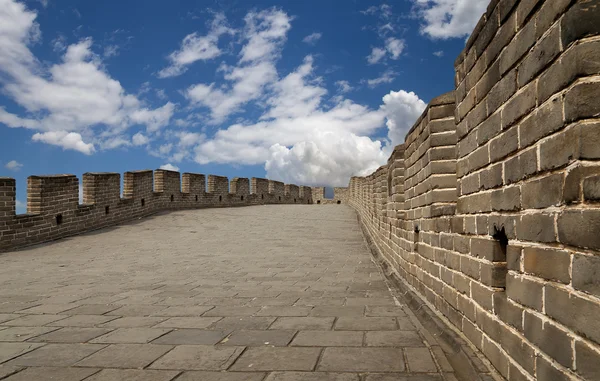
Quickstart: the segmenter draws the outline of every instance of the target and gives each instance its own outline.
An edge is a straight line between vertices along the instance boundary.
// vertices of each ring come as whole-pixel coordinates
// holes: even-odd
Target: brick
[[[533,148],[523,152],[516,156],[508,160],[503,163],[504,181],[506,185],[516,182],[528,177],[537,172],[537,150]]]
[[[507,268],[505,263],[481,263],[481,273],[480,277],[482,283],[490,287],[505,288]]]
[[[576,364],[577,373],[587,380],[595,380],[600,379],[600,349],[597,345],[594,349],[590,344],[580,341],[575,342]]]
[[[517,16],[517,26],[520,27],[528,20],[531,13],[535,7],[541,0],[523,0],[519,2],[519,3],[516,9]],[[531,24],[535,24],[535,20],[531,20],[527,25]]]
[[[600,343],[600,321],[597,316],[600,316],[600,305],[596,299],[586,298],[579,294],[570,292],[563,288],[548,284],[545,288],[545,300],[546,314],[552,318],[573,330],[577,333],[597,343]]]
[[[475,256],[489,261],[498,262],[502,262],[506,261],[506,255],[503,251],[501,247],[499,242],[495,240],[479,238],[471,238],[471,254]]]
[[[517,238],[521,240],[537,242],[545,242],[547,243],[556,242],[556,233],[554,223],[554,215],[537,213],[538,214],[528,214],[522,215],[520,220],[517,223]]]
[[[506,295],[512,300],[518,303],[541,312],[543,303],[543,282],[535,281],[531,278],[518,275],[511,271],[509,271],[506,278]]]
[[[507,355],[501,351],[498,345],[492,342],[485,336],[483,339],[483,346],[482,351],[498,371],[504,378],[508,377],[508,367],[509,361]]]
[[[600,82],[584,82],[575,85],[565,93],[564,104],[565,119],[568,123],[576,120],[595,117],[600,113],[600,102],[597,101],[600,96]]]
[[[586,292],[596,296],[600,296],[600,257],[591,255],[576,254],[573,256],[572,271],[572,284],[575,289]]]
[[[585,179],[600,173],[600,165],[595,163],[591,164],[584,164],[579,163],[574,167],[570,168],[567,172],[563,193],[563,199],[566,204],[578,203],[583,201],[581,197],[583,194],[582,186]]]
[[[541,170],[546,170],[553,169],[565,166],[577,159],[580,155],[580,126],[571,126],[563,131],[550,137],[550,138],[543,140],[540,146],[540,166]]]
[[[583,190],[584,200],[589,201],[600,201],[600,174],[595,176],[591,176],[583,180]]]
[[[516,128],[512,128],[490,141],[490,162],[496,162],[500,159],[514,152],[518,149],[519,143],[518,136],[520,131]]]
[[[540,179],[527,182],[522,186],[522,205],[524,209],[538,209],[560,204],[563,198],[562,193],[564,180],[564,176],[561,172],[553,175],[547,176]]]
[[[481,189],[485,190],[488,189],[497,187],[502,185],[502,164],[498,163],[483,170],[479,173],[480,178],[479,182]]]
[[[488,287],[476,281],[471,281],[471,295],[473,300],[480,306],[489,312],[493,312],[493,298],[496,293],[501,292],[501,290]]]
[[[518,67],[518,76],[517,80],[519,88],[520,88],[526,85],[549,63],[561,52],[560,29],[559,25],[555,24],[550,30],[542,39],[537,42],[535,46],[527,55]],[[554,0],[558,2],[562,0]]]
[[[538,380],[568,381],[572,380],[565,371],[561,370],[556,367],[551,363],[544,357],[539,354],[536,358],[536,375]]]
[[[545,279],[557,281],[568,284],[571,279],[569,272],[569,267],[571,262],[571,258],[568,252],[564,250],[559,250],[552,248],[525,247],[523,250],[523,264],[525,272]]]
[[[530,374],[534,374],[535,370],[535,354],[536,350],[520,335],[516,333],[512,330],[501,325],[501,334],[499,340],[503,350],[507,352],[510,356]]]
[[[514,70],[504,76],[490,91],[486,99],[487,108],[488,114],[494,113],[503,104],[516,92],[517,88],[517,75],[515,70]]]
[[[600,209],[586,209],[584,210],[567,210],[561,213],[558,217],[558,236],[560,242],[574,246],[599,250],[600,248],[600,222]]]
[[[491,197],[492,209],[494,211],[515,211],[521,209],[521,187],[517,186],[513,186],[505,188],[496,190],[492,192],[492,199]]]
[[[566,47],[575,41],[589,35],[596,35],[600,34],[600,24],[597,22],[600,17],[600,8],[595,0],[582,0],[576,2],[567,12],[561,20],[562,44]]]
[[[507,248],[507,269],[512,270],[519,272],[521,271],[521,269],[522,247],[510,245]]]
[[[524,315],[524,334],[526,338],[536,345],[545,353],[554,359],[560,364],[566,367],[571,367],[573,362],[573,351],[572,346],[573,340],[566,331],[561,329],[552,322],[543,320],[539,317],[525,310]]]
[[[457,204],[457,211],[460,213],[476,213],[487,212],[491,211],[491,192],[484,192],[471,195],[460,197]]]
[[[526,147],[557,130],[563,127],[564,123],[562,114],[563,102],[561,97],[555,97],[547,102],[536,110],[536,111],[527,118],[523,120],[519,126],[519,147],[522,148]]]
[[[530,112],[536,106],[536,97],[537,91],[535,82],[528,85],[517,93],[505,106],[502,110],[501,128],[505,129],[513,125],[517,121]]]
[[[514,66],[521,58],[536,42],[535,31],[535,22],[528,22],[526,26],[519,31],[510,43],[501,53],[499,57],[499,66],[500,74],[504,74]]]
[[[518,330],[522,330],[522,317],[524,309],[522,307],[508,299],[506,293],[495,293],[493,296],[494,313],[501,321],[518,329]]]
[[[586,41],[573,46],[564,53],[557,62],[553,63],[540,77],[538,81],[538,102],[543,103],[554,94],[570,85],[576,78],[595,74],[600,71],[600,41]]]

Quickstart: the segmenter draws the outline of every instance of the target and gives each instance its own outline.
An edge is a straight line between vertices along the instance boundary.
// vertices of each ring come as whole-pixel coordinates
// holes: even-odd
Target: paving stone
[[[177,378],[177,381],[263,381],[265,377],[265,373],[256,373],[228,372],[213,372],[193,371],[188,372],[184,372],[181,376]]]
[[[23,315],[15,314],[0,314],[0,323],[7,321],[13,320]]]
[[[226,317],[219,320],[215,323],[210,326],[210,329],[223,330],[223,331],[244,330],[258,330],[265,329],[269,328],[276,319],[275,317]]]
[[[94,344],[48,344],[21,356],[11,361],[9,365],[28,366],[65,367],[71,366],[86,357],[102,349],[106,345]],[[39,344],[29,344],[32,345],[41,345]],[[1,349],[2,344],[0,344]]]
[[[273,346],[287,346],[294,336],[297,331],[269,330],[266,331],[262,330],[240,330],[232,333],[219,344],[223,345],[256,346],[262,346],[266,345]]]
[[[308,316],[313,307],[293,306],[283,306],[285,307],[277,306],[267,306],[262,308],[254,315],[259,316],[270,316],[293,317]]]
[[[306,298],[301,298],[294,304],[297,306],[342,306],[346,299],[342,297],[304,297]]]
[[[335,318],[331,317],[280,317],[271,325],[270,329],[287,330],[331,330],[334,322]]]
[[[218,317],[224,317],[247,316],[251,316],[258,312],[260,309],[259,307],[235,306],[218,306],[203,314],[203,316]]]
[[[366,306],[365,316],[372,317],[383,317],[388,316],[403,317],[407,316],[402,307],[398,306]]]
[[[335,330],[355,330],[368,331],[397,330],[398,328],[397,322],[395,317],[341,317],[337,319],[335,326]]]
[[[86,367],[115,368],[144,368],[163,355],[171,350],[174,347],[166,345],[140,344],[112,344],[88,357],[78,362],[76,366]]]
[[[157,326],[161,323],[166,321],[168,319],[165,317],[149,317],[145,316],[143,317],[137,316],[128,316],[114,319],[102,325],[102,327],[113,328],[129,328],[148,327]]]
[[[154,328],[194,328],[201,329],[206,328],[210,326],[214,323],[219,321],[223,318],[217,317],[173,317],[166,320],[163,318],[158,318],[161,320],[165,320],[155,325],[154,324]]]
[[[215,307],[211,306],[172,306],[153,314],[153,316],[172,317],[199,316],[210,310]]]
[[[138,317],[156,315],[166,308],[166,306],[152,305],[144,305],[140,304],[138,305],[126,305],[119,308],[109,312],[105,314],[108,316]]]
[[[6,326],[41,326],[57,321],[70,317],[66,315],[25,315],[12,320],[1,323]]]
[[[404,350],[407,358],[408,366],[410,372],[437,372],[437,368],[430,352],[428,348],[405,348]]]
[[[236,371],[273,371],[282,370],[311,371],[315,366],[321,352],[320,348],[300,348],[278,347],[251,347],[246,350],[229,370]]]
[[[215,298],[207,298],[207,303],[199,303],[202,304],[217,306],[258,306],[258,304],[250,304],[253,298],[249,297],[243,297],[245,298],[237,297],[230,297],[226,298],[222,297],[217,297]]]
[[[0,379],[3,379],[8,376],[18,372],[24,369],[23,367],[11,366],[6,366],[0,365]]]
[[[419,375],[397,374],[371,374],[367,375],[365,381],[443,381],[444,379],[439,375]],[[450,381],[457,380],[454,378],[450,378],[447,376],[446,380]]]
[[[0,305],[0,314],[12,313],[33,307],[39,305],[39,303],[31,303],[11,302],[1,302]]]
[[[418,347],[425,346],[424,342],[416,331],[366,331],[365,341],[367,346],[382,347]]]
[[[74,328],[68,327],[63,328],[53,327],[54,328],[51,332],[31,338],[27,341],[37,342],[58,343],[83,343],[105,334],[111,331],[111,329],[101,328],[92,328],[78,327]]]
[[[47,324],[48,326],[63,327],[93,327],[98,326],[111,321],[117,318],[113,316],[89,315],[75,315],[65,319],[61,319],[57,321]]]
[[[359,374],[343,373],[318,372],[272,372],[264,381],[359,381]]]
[[[22,342],[34,337],[35,337],[55,330],[59,328],[45,327],[8,327],[5,329],[0,330],[0,341],[5,342]]]
[[[123,369],[103,369],[103,370],[86,379],[86,381],[171,381],[181,372],[175,371],[149,370]]]
[[[365,306],[315,306],[311,311],[310,315],[317,317],[330,317],[353,316],[364,316]]]
[[[156,369],[193,370],[227,370],[231,365],[242,352],[244,347],[207,346],[197,345],[180,345],[151,365],[151,368]]]
[[[402,349],[396,348],[325,348],[321,360],[317,369],[319,371],[366,372],[401,372],[405,371],[405,366]]]
[[[267,306],[291,306],[298,301],[299,297],[288,297],[285,296],[281,297],[276,297],[272,298],[258,297],[250,300],[247,303],[248,306],[258,306],[262,307]]]
[[[393,306],[395,302],[391,297],[387,298],[378,298],[374,297],[372,298],[347,298],[345,304],[347,306]]]
[[[292,346],[306,346],[313,347],[320,346],[324,347],[343,346],[349,347],[350,346],[363,346],[363,332],[351,331],[300,331],[291,343]]]
[[[27,314],[59,314],[64,311],[70,310],[80,305],[79,304],[73,303],[68,303],[64,304],[43,304],[17,311],[20,313]]]
[[[98,369],[73,368],[43,367],[37,368],[28,368],[6,379],[6,381],[58,381],[56,380],[65,381],[80,381],[85,379],[93,374],[98,372]]]
[[[13,358],[34,350],[42,346],[42,344],[26,343],[6,343],[2,342],[0,345],[0,363],[3,363]]]
[[[64,310],[64,314],[73,315],[102,315],[117,309],[120,308],[120,305],[96,304],[83,304],[78,307],[65,311]]]
[[[212,330],[190,329],[176,329],[153,341],[154,344],[190,345],[215,345],[227,336],[228,332],[224,331]]]
[[[120,343],[143,344],[152,341],[169,332],[171,329],[147,328],[120,328],[89,341],[92,343]]]

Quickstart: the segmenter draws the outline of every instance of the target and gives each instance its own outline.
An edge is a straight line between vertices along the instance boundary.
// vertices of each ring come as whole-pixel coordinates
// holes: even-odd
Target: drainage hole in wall
[[[492,236],[500,245],[501,250],[506,258],[507,248],[509,241],[504,227],[502,225],[501,229],[498,229],[497,226],[494,226],[494,233]]]
[[[142,207],[145,206],[145,199],[141,199],[141,205]]]
[[[296,199],[294,197],[294,203],[296,203]]]
[[[281,196],[279,196],[279,201],[281,201]]]
[[[219,202],[223,201],[222,200],[222,196],[220,194],[219,198]]]
[[[317,204],[320,204],[322,202],[319,200],[317,200]]]
[[[339,200],[338,199],[337,204],[341,204],[341,201]]]
[[[62,214],[57,214],[55,220],[56,218],[56,223],[57,225],[61,225],[63,222],[63,218]]]
[[[174,195],[171,195],[170,197],[170,201],[173,202],[174,200]]]
[[[264,199],[264,194],[261,194],[261,199]]]
[[[244,196],[242,194],[241,199],[242,202],[244,200]]]
[[[105,206],[105,214],[108,215],[110,211],[110,207],[109,206]]]
[[[198,195],[195,196],[195,201],[198,201]]]

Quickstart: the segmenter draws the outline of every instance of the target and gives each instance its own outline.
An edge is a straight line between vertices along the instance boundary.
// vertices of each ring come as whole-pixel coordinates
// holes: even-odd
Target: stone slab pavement
[[[196,381],[382,381],[401,380],[422,381],[455,380],[452,369],[442,354],[433,350],[425,334],[405,307],[393,298],[365,243],[353,209],[343,205],[289,205],[181,211],[160,214],[126,224],[0,255],[0,379],[11,381],[31,380],[92,381]]]

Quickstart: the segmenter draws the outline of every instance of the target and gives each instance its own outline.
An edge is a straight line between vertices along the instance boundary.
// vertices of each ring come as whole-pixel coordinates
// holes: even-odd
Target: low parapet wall
[[[112,225],[151,214],[161,210],[243,206],[266,204],[312,204],[311,188],[298,186],[260,178],[235,178],[229,181],[226,177],[188,173],[180,176],[179,172],[163,170],[125,172],[124,177],[123,197],[121,194],[121,176],[117,173],[84,173],[83,178],[83,204],[79,204],[79,179],[73,175],[35,176],[28,177],[27,202],[27,214],[15,215],[16,193],[16,184],[13,178],[0,178],[0,252],[28,245],[52,240],[79,233]]]
[[[386,164],[369,176],[351,178],[349,202],[359,213],[363,225],[394,274],[486,356],[502,376],[510,380],[600,380],[600,21],[600,0],[544,0],[533,1],[493,0],[456,63],[456,91],[434,99]]]
[[[312,191],[313,199],[315,204],[348,204],[348,187],[333,187],[333,198],[325,198],[325,187],[312,187]]]

